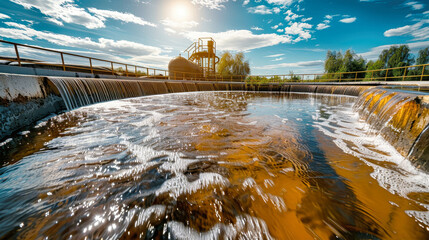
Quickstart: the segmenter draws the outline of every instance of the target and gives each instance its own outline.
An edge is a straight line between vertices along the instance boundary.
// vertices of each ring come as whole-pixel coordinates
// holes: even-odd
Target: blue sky
[[[218,54],[225,50],[236,51],[244,51],[246,57],[250,62],[252,74],[281,74],[290,72],[300,73],[323,72],[323,63],[327,50],[343,50],[351,49],[368,59],[377,58],[381,50],[393,44],[408,44],[415,54],[422,48],[429,46],[429,5],[426,1],[384,0],[332,0],[328,1],[312,0],[128,0],[121,1],[114,0],[0,0],[0,38],[6,40],[56,49],[119,61],[166,69],[170,59],[177,56],[199,37],[212,36],[217,42]],[[6,46],[0,44],[0,56],[12,51]],[[50,58],[30,52],[22,52],[29,57]]]

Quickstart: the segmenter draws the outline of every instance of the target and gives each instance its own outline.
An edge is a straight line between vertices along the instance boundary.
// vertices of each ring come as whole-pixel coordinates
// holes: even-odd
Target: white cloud
[[[295,48],[292,50],[300,52],[302,51],[317,52],[324,52],[328,51],[326,49],[314,48]],[[321,45],[317,44],[315,46],[317,47]]]
[[[99,38],[97,42],[87,37],[83,38],[60,34],[44,31],[40,31],[33,29],[21,24],[10,22],[6,22],[5,24],[14,28],[1,28],[0,32],[0,36],[16,39],[33,40],[35,39],[44,40],[57,45],[62,46],[73,47],[104,52],[121,56],[134,57],[148,55],[159,55],[162,51],[160,48],[123,40],[116,41],[111,39]]]
[[[267,0],[267,3],[277,5],[281,5],[286,6],[284,5],[289,5],[295,0]]]
[[[384,32],[384,36],[389,37],[395,36],[399,36],[404,35],[410,33],[413,29],[413,27],[409,25],[407,25],[405,26],[392,29],[390,29]]]
[[[276,58],[270,61],[280,61],[284,59],[285,58],[283,58],[279,57],[281,58]]]
[[[352,23],[356,21],[358,19],[355,17],[350,17],[350,15],[344,15],[336,14],[334,15],[325,15],[324,20],[316,26],[317,31],[318,30],[321,30],[326,29],[330,27],[330,24],[334,17],[338,17],[341,16],[344,18],[338,21],[344,23]]]
[[[340,20],[340,22],[345,23],[352,23],[356,21],[356,17],[352,17],[348,18],[345,18]]]
[[[63,26],[64,25],[63,22],[60,21],[54,18],[47,18],[45,19],[51,22],[60,26]]]
[[[162,69],[166,69],[168,65],[168,64],[172,59],[172,57],[163,55],[146,55],[144,56],[140,56],[134,57],[130,59],[129,60],[136,63],[136,64],[140,64],[139,63],[145,66],[161,68]],[[127,60],[122,60],[125,61],[129,61]]]
[[[315,60],[313,61],[304,61],[292,63],[283,63],[271,65],[267,65],[258,67],[253,67],[256,69],[274,69],[285,68],[289,68],[294,67],[292,68],[299,67],[306,67],[323,66],[324,62],[323,60]]]
[[[429,19],[424,19],[412,25],[407,25],[400,27],[392,29],[390,29],[384,32],[384,36],[387,37],[410,35],[414,37],[414,40],[424,40],[429,38],[429,27],[424,25],[429,24]]]
[[[103,22],[108,18],[128,23],[133,23],[138,24],[143,26],[146,25],[150,26],[155,27],[156,25],[147,21],[146,21],[141,18],[134,15],[130,13],[124,13],[116,11],[104,10],[93,8],[88,8],[88,11],[94,14],[100,18]]]
[[[290,9],[285,12],[285,13],[287,16],[285,18],[286,21],[289,21],[294,20],[300,17],[302,17],[302,15],[298,15],[294,13],[293,13]]]
[[[161,20],[161,23],[168,28],[173,29],[190,29],[195,27],[199,25],[199,23],[195,21],[182,21],[172,20],[168,18]]]
[[[248,30],[228,30],[230,31],[214,33],[208,32],[188,32],[181,34],[190,40],[194,41],[202,36],[210,36],[216,39],[217,47],[221,50],[244,51],[271,46],[277,45],[283,43],[290,43],[291,39],[289,36],[273,34],[254,34]]]
[[[314,18],[310,17],[308,18],[304,18],[300,21],[305,22],[310,21]]]
[[[229,1],[227,0],[192,0],[192,3],[196,5],[200,5],[204,7],[206,7],[212,9],[221,10],[219,9],[226,7],[222,4]]]
[[[143,25],[154,26],[156,25],[145,20],[130,13],[124,13],[115,11],[95,9],[96,8],[89,8],[87,12],[85,8],[79,7],[75,2],[75,0],[9,0],[15,3],[21,5],[25,8],[29,9],[34,8],[39,10],[43,14],[47,16],[47,20],[61,26],[65,23],[71,23],[84,26],[89,29],[104,28],[106,19],[113,19],[129,23],[133,23]]]
[[[275,55],[270,55],[264,57],[272,58],[276,58],[286,55],[284,54],[273,54]]]
[[[358,53],[358,55],[360,55],[365,58],[369,60],[373,60],[377,59],[382,51],[382,50],[390,48],[392,46],[396,46],[401,44],[391,44],[389,45],[384,45],[372,48],[370,51],[362,53]],[[404,44],[408,45],[411,51],[415,53],[419,52],[417,51],[424,48],[425,48],[429,46],[429,41],[420,41],[422,42],[404,43]]]
[[[249,4],[250,0],[244,0],[242,5],[244,6],[248,4]]]
[[[263,29],[259,27],[254,26],[250,28],[253,30],[258,31],[262,31]]]
[[[268,14],[272,14],[273,12],[273,10],[272,9],[267,7],[264,5],[259,5],[255,7],[251,7],[247,9],[249,13],[258,14],[266,15]]]
[[[28,40],[32,40],[32,38],[26,34],[26,31],[17,29],[4,28],[0,28],[0,37],[6,38],[17,39]]]
[[[7,19],[11,17],[5,14],[0,13],[0,19]]]
[[[104,22],[99,18],[90,14],[83,9],[74,4],[74,0],[9,0],[24,7],[28,9],[35,8],[41,11],[45,15],[49,17],[51,22],[55,20],[58,22],[72,23],[82,25],[90,29],[101,28],[105,27]]]
[[[330,27],[330,23],[333,18],[334,17],[338,15],[325,15],[325,18],[322,23],[319,23],[316,27],[317,30],[322,30]]]
[[[322,30],[330,27],[331,26],[324,23],[319,23],[316,28],[318,30]]]
[[[171,33],[176,33],[176,31],[174,29],[166,27],[167,28],[164,28],[165,31]]]
[[[290,26],[285,28],[285,32],[286,34],[297,35],[300,37],[296,39],[295,42],[305,39],[307,39],[311,38],[311,35],[309,30],[307,30],[312,28],[312,25],[309,25],[311,24],[300,22],[301,23],[295,22],[290,25]]]
[[[150,4],[150,2],[148,1],[139,0],[135,0],[136,2],[142,4],[147,5],[145,4]]]
[[[413,10],[420,10],[424,8],[424,5],[416,1],[413,1],[405,3],[406,6],[410,6]]]

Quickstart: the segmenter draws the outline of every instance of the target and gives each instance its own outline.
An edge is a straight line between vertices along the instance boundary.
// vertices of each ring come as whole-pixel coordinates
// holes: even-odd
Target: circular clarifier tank
[[[59,239],[162,238],[185,239],[213,238],[290,239],[428,239],[429,175],[414,167],[387,141],[364,121],[353,107],[359,102],[357,97],[308,93],[262,93],[238,92],[203,92],[157,95],[107,102],[79,108],[42,121],[1,143],[0,197],[0,238],[24,238],[35,239],[43,237]]]

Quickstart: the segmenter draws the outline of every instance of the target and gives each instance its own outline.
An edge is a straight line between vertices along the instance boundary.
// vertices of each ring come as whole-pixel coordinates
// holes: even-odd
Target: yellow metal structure
[[[199,38],[197,42],[195,42],[188,47],[184,52],[187,52],[188,56],[188,60],[195,63],[200,66],[203,70],[205,76],[212,76],[216,74],[216,65],[219,61],[219,57],[216,56],[216,43],[213,38],[209,37],[204,38]]]

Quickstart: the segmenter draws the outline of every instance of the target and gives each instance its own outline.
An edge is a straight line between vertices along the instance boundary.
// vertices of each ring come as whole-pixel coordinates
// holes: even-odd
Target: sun
[[[170,10],[169,17],[174,20],[182,21],[187,20],[192,18],[192,13],[191,8],[188,3],[183,2],[179,1],[175,3],[170,5]]]
[[[174,9],[174,18],[182,20],[183,19],[187,19],[189,15],[189,8],[188,10],[187,6],[181,4],[177,4]]]

